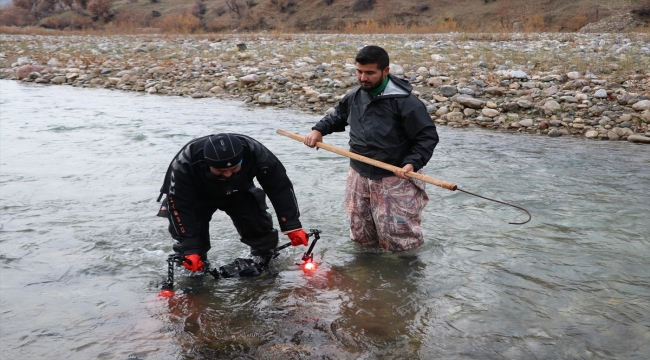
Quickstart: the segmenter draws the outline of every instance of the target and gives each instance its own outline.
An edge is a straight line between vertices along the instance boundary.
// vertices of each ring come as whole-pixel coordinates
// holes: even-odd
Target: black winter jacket
[[[412,164],[415,172],[425,166],[430,159],[435,147],[439,140],[436,128],[423,103],[415,96],[411,94],[412,86],[407,82],[389,74],[389,82],[383,93],[372,99],[369,93],[358,88],[351,91],[340,101],[333,113],[324,117],[312,128],[324,135],[344,131],[346,126],[350,126],[349,151],[399,167]],[[355,160],[351,160],[350,166],[362,176],[372,179],[394,176],[392,172]]]
[[[199,247],[201,243],[197,229],[197,225],[193,209],[194,202],[209,201],[218,201],[237,191],[246,191],[254,186],[253,179],[256,178],[270,200],[275,210],[282,232],[301,228],[300,215],[292,184],[287,175],[284,167],[274,154],[259,142],[247,136],[238,134],[232,134],[241,140],[243,147],[242,169],[228,179],[221,179],[211,173],[204,161],[203,148],[205,142],[210,135],[194,139],[182,147],[170,164],[160,194],[167,194],[170,216],[183,241],[184,247]]]

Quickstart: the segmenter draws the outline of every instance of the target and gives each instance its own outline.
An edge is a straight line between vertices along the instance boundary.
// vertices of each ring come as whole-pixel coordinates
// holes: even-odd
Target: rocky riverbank
[[[530,34],[334,35],[288,35],[262,33],[250,34],[187,36],[140,35],[136,36],[64,36],[0,35],[0,78],[39,83],[145,92],[154,96],[186,96],[194,98],[211,97],[238,100],[251,105],[297,109],[320,114],[329,113],[344,94],[356,86],[353,55],[362,45],[375,44],[385,47],[391,56],[391,73],[410,81],[416,94],[426,106],[434,123],[455,127],[479,127],[501,131],[538,134],[551,137],[580,136],[590,139],[650,143],[650,36],[646,34]]]

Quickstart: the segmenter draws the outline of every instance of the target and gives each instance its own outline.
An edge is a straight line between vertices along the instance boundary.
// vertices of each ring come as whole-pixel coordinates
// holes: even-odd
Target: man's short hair
[[[355,58],[356,62],[363,65],[372,64],[376,64],[381,71],[388,67],[390,62],[388,53],[381,47],[372,45],[361,48],[357,54]]]

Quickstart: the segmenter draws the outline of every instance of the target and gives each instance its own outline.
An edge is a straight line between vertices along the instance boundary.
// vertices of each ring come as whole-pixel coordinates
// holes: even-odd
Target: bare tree
[[[237,14],[238,17],[241,18],[241,10],[240,6],[237,2],[237,0],[227,0],[226,3],[226,4],[231,11]]]

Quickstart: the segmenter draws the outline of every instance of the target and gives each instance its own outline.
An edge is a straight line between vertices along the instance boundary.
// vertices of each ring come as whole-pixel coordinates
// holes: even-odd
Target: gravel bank
[[[538,134],[551,137],[579,136],[592,139],[650,144],[650,36],[645,34],[473,34],[391,35],[285,35],[261,33],[257,34],[186,36],[141,35],[137,36],[66,36],[0,35],[0,78],[39,83],[145,92],[154,96],[186,96],[194,98],[211,97],[238,100],[253,105],[296,109],[321,114],[331,112],[340,98],[356,85],[353,56],[362,45],[374,44],[385,47],[391,56],[391,73],[409,80],[436,124],[457,127],[476,127],[509,132]]]

